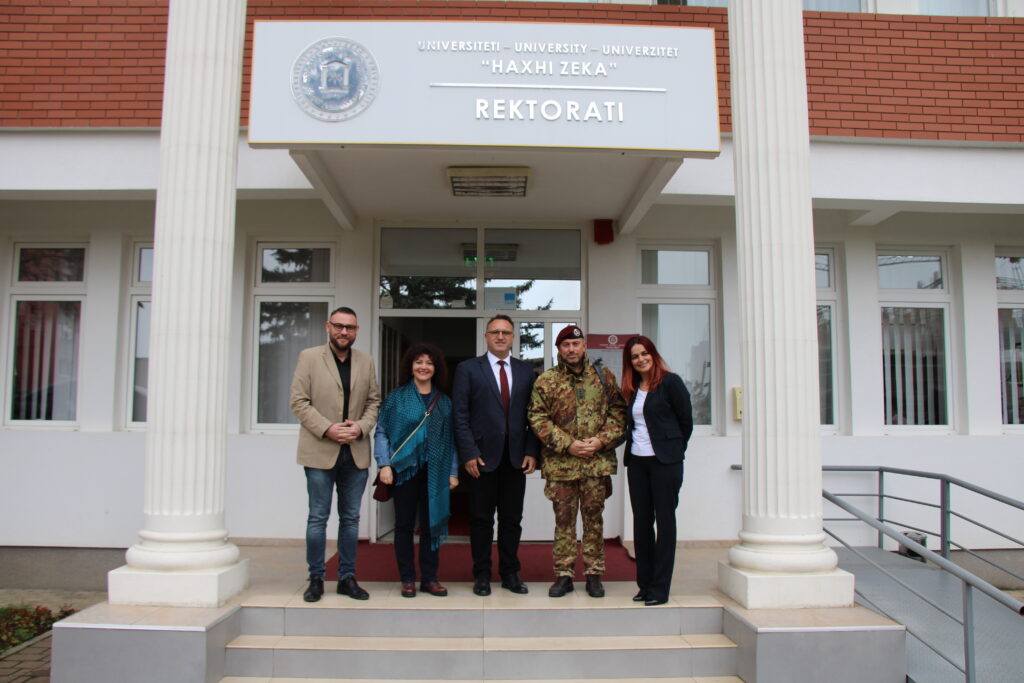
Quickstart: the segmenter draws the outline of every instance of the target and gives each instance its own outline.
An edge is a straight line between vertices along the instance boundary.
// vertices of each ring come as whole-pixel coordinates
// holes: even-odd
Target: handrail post
[[[951,511],[951,494],[950,482],[946,479],[941,479],[940,483],[941,517],[940,522],[940,553],[943,558],[950,559]]]
[[[879,469],[877,483],[878,494],[877,501],[877,519],[880,523],[884,521],[884,471]],[[877,547],[884,550],[884,535],[882,531],[877,531]]]
[[[973,615],[973,586],[963,581],[963,626],[964,648],[964,671],[966,683],[972,683],[976,681]]]

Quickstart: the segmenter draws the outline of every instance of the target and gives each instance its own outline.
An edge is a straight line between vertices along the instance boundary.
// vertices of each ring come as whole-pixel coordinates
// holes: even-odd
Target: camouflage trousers
[[[611,495],[611,476],[598,476],[569,481],[546,481],[544,494],[553,504],[555,519],[555,528],[553,550],[554,571],[556,576],[573,576],[577,557],[576,520],[578,510],[582,518],[582,552],[586,574],[603,574],[605,570],[603,530],[603,513],[606,498]]]

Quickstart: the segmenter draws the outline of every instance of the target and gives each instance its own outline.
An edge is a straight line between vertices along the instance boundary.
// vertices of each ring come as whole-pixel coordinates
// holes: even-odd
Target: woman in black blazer
[[[652,340],[644,335],[631,336],[624,346],[622,388],[629,405],[626,448],[624,455],[633,516],[638,592],[632,599],[650,606],[664,604],[668,599],[676,549],[676,510],[683,477],[683,462],[688,441],[693,429],[692,412],[689,394],[681,378],[669,370]]]

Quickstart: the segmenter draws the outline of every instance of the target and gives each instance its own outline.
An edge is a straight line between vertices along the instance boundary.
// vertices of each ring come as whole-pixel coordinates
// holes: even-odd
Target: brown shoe
[[[420,588],[421,591],[437,597],[443,597],[448,595],[448,589],[442,585],[437,581],[426,581],[421,583]]]
[[[401,582],[401,596],[405,598],[412,598],[416,596],[415,582],[411,581],[407,582]]]

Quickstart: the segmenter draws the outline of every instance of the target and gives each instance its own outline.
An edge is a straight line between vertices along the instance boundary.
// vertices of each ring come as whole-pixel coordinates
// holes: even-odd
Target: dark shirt
[[[349,415],[349,407],[351,376],[352,363],[351,362],[352,356],[351,351],[346,357],[344,361],[339,360],[332,350],[332,354],[341,380],[343,395],[343,400],[342,421],[347,420]],[[340,451],[342,455],[349,453],[351,448],[346,444],[342,446]]]

